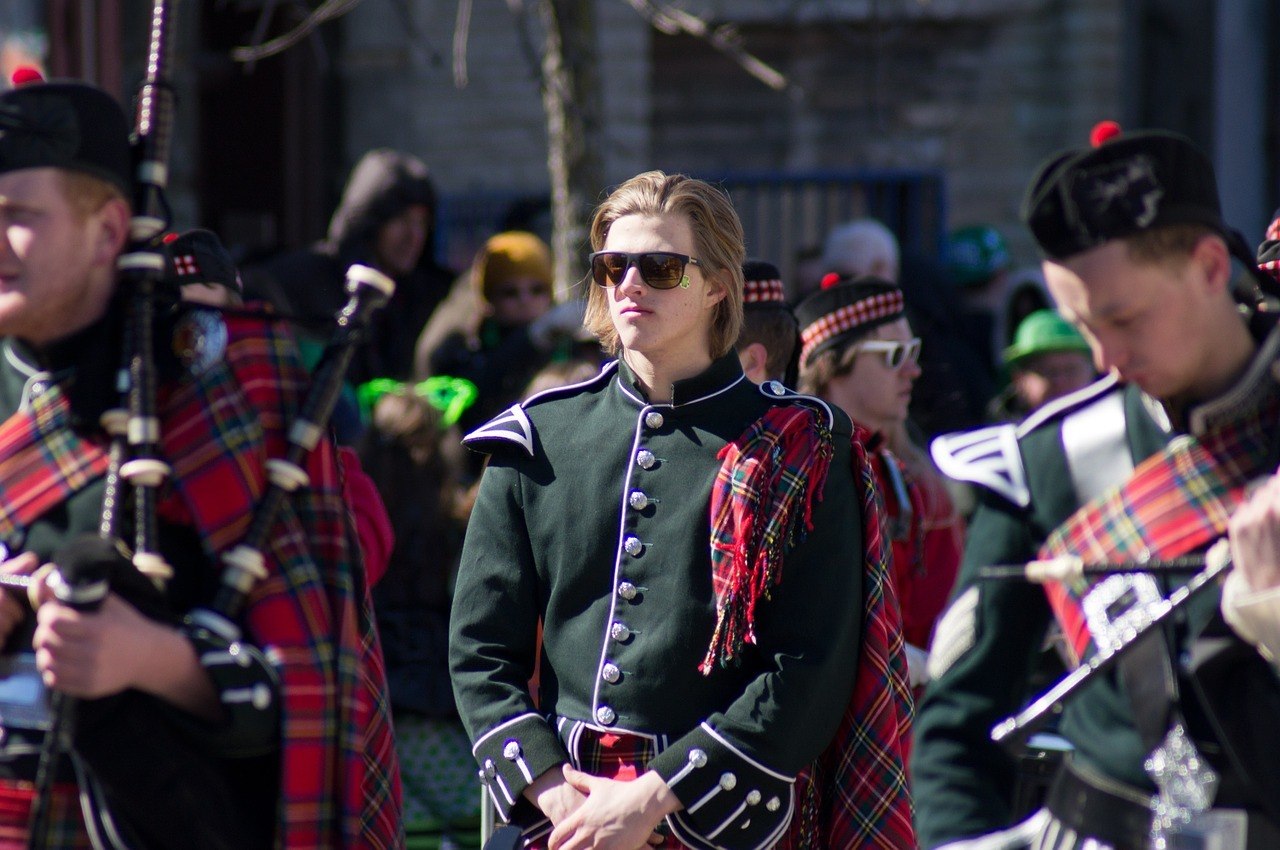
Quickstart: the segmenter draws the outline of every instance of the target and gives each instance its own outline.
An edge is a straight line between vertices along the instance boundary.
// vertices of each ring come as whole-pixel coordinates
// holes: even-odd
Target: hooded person
[[[411,375],[415,340],[434,310],[447,293],[455,273],[436,263],[431,252],[437,215],[437,196],[426,165],[414,155],[388,149],[375,149],[366,153],[352,170],[338,206],[330,220],[327,238],[308,249],[284,255],[245,275],[248,295],[270,301],[280,310],[296,318],[305,329],[322,328],[319,336],[326,339],[332,318],[345,302],[344,273],[353,262],[373,266],[396,280],[396,290],[387,306],[374,317],[365,340],[353,359],[349,374],[353,384],[379,377],[403,379]]]

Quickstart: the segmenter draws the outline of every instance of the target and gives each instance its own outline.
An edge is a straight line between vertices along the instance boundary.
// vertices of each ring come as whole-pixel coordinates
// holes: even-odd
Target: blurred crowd
[[[382,148],[368,152],[352,170],[325,238],[308,248],[267,259],[243,270],[245,300],[264,301],[290,320],[310,362],[318,361],[333,317],[345,301],[344,272],[352,262],[373,266],[393,278],[397,289],[360,344],[333,421],[338,440],[356,453],[387,509],[361,519],[393,544],[374,594],[388,668],[411,844],[474,846],[479,806],[469,745],[454,708],[445,653],[451,585],[484,456],[462,450],[460,437],[533,393],[590,379],[606,359],[594,337],[584,329],[581,281],[555,281],[550,248],[541,234],[517,230],[492,234],[461,273],[441,266],[432,255],[438,200],[427,166],[414,155]],[[954,583],[973,499],[966,487],[939,474],[925,448],[932,437],[989,423],[1019,421],[1050,401],[1088,385],[1096,377],[1086,341],[1054,309],[1038,265],[1016,266],[1000,231],[978,223],[951,232],[945,258],[901,257],[897,236],[882,222],[864,217],[840,224],[794,259],[795,280],[782,280],[778,258],[754,258],[746,263],[746,325],[737,347],[746,375],[756,381],[777,380],[836,405],[875,435],[876,473],[890,522],[913,688],[923,688],[928,643]],[[837,347],[804,352],[802,334],[837,311],[886,293],[900,298],[901,308],[853,328]]]

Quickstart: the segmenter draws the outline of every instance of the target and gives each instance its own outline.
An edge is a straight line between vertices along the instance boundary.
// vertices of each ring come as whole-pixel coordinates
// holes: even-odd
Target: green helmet
[[[1013,343],[1003,351],[1005,365],[1013,366],[1030,357],[1046,353],[1068,351],[1090,352],[1089,346],[1079,332],[1053,309],[1042,309],[1029,314],[1018,326]]]
[[[1004,239],[996,229],[988,225],[973,225],[955,230],[949,236],[948,261],[954,282],[961,287],[970,287],[984,283],[996,273],[1009,267],[1012,261]]]

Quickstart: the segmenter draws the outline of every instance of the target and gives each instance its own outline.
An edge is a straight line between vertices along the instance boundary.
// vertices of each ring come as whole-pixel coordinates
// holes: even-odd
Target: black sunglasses
[[[670,252],[642,252],[600,251],[590,254],[591,274],[595,284],[605,287],[615,286],[621,283],[630,267],[635,266],[639,271],[642,280],[649,286],[658,290],[666,290],[681,286],[687,287],[689,282],[685,275],[686,265],[700,266],[700,261],[687,255]]]

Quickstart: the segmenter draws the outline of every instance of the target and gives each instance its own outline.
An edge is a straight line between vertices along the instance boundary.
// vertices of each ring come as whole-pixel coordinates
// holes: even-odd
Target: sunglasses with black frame
[[[629,269],[634,266],[638,269],[641,278],[649,287],[659,290],[669,290],[678,286],[687,287],[689,282],[685,273],[687,265],[701,266],[700,262],[695,258],[675,252],[644,252],[598,251],[589,255],[592,278],[595,284],[604,287],[616,286],[621,283]]]

